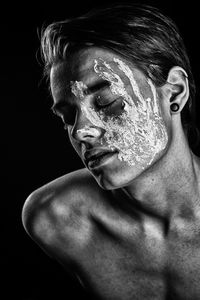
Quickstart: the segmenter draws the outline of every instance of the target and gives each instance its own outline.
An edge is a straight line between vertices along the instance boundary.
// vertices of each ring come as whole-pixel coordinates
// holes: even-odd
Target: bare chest
[[[200,299],[200,238],[200,229],[199,222],[186,222],[181,221],[181,223],[170,231],[167,240],[168,258],[167,262],[167,266],[168,276],[167,275],[169,289],[173,290],[174,294],[180,297],[180,299]]]
[[[134,299],[165,299],[166,292],[165,271],[166,249],[162,233],[161,226],[149,220],[142,226],[136,222],[132,223],[128,220],[124,220],[116,218],[111,221],[109,219],[93,220],[93,223],[89,241],[81,254],[79,261],[79,274],[82,281],[86,286],[102,299],[121,299],[125,300]]]
[[[200,247],[197,242],[197,239],[185,239],[181,234],[178,236],[172,231],[168,237],[164,236],[161,224],[148,218],[141,223],[136,222],[132,224],[126,221],[117,224],[111,223],[108,227],[108,223],[98,223],[94,224],[90,241],[87,246],[85,251],[82,252],[80,263],[80,276],[84,284],[97,295],[102,299],[121,299],[125,300],[134,299],[200,299]]]

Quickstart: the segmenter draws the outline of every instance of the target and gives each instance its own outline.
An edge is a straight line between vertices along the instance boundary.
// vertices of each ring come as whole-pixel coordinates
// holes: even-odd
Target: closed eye
[[[104,101],[106,100],[102,101],[98,101],[98,97],[96,103],[99,108],[104,108],[113,104],[117,99],[115,99],[112,101]]]
[[[104,112],[104,113],[108,115],[117,116],[121,114],[123,112],[125,104],[124,101],[125,100],[121,97],[118,98],[106,104],[102,105],[103,104],[99,105],[99,104],[97,105],[99,109],[100,110]]]

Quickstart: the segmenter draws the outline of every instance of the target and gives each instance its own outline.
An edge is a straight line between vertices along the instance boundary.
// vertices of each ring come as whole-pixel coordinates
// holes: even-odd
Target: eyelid
[[[99,109],[103,111],[106,114],[110,116],[112,115],[113,116],[119,116],[122,112],[123,110],[124,112],[124,108],[125,104],[123,100],[123,97],[119,97],[117,98],[113,101],[109,103],[109,104],[105,106],[106,105],[102,106],[99,106]]]
[[[118,97],[113,100],[105,102],[107,101],[104,101],[104,103],[100,103],[98,102],[98,98],[96,98],[97,106],[102,107],[106,107],[113,104],[114,102],[120,98],[121,97]],[[103,98],[104,97],[100,97],[99,95],[99,99]]]

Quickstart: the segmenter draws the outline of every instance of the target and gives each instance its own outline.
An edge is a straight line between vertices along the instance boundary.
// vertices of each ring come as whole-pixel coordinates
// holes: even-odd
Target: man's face
[[[156,89],[152,81],[133,65],[111,51],[92,47],[80,51],[69,58],[68,61],[58,64],[52,67],[50,78],[52,94],[54,101],[53,110],[60,116],[67,127],[70,141],[85,165],[103,188],[108,189],[112,189],[126,186],[147,169],[157,160],[162,156],[167,145],[168,139],[167,129],[162,116],[162,109],[158,97]]]

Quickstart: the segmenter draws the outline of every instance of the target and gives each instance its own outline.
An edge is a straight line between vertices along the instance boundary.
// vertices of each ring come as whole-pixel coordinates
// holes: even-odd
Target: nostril
[[[101,134],[99,129],[93,127],[85,126],[84,128],[80,129],[77,130],[77,136],[78,134],[79,138],[83,138],[81,139],[89,137],[90,138],[95,138],[100,136],[100,134]]]

